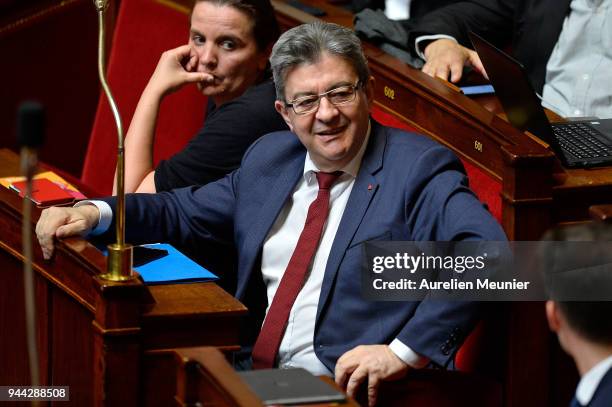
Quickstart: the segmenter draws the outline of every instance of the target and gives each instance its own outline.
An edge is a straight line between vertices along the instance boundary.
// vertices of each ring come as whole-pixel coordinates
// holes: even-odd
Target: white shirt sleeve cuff
[[[389,347],[393,353],[412,368],[419,369],[424,367],[430,362],[429,358],[420,355],[415,352],[398,339],[396,338],[391,343]]]
[[[415,50],[418,56],[422,59],[426,61],[425,57],[424,52],[419,45],[422,41],[431,41],[439,39],[449,39],[456,42],[458,41],[453,37],[448,35],[440,34],[436,34],[438,35],[426,35],[417,37],[415,41]]]
[[[86,200],[75,203],[74,207],[77,207],[85,205],[93,205],[97,207],[99,211],[99,219],[97,225],[90,231],[89,235],[99,235],[107,231],[113,219],[113,215],[111,207],[106,202],[97,200]]]

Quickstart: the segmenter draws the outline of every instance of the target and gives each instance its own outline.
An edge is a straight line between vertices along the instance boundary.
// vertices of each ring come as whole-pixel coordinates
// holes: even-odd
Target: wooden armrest
[[[173,349],[177,363],[177,383],[175,400],[177,405],[186,407],[202,405],[211,406],[229,406],[233,407],[250,406],[263,406],[262,402],[233,369],[219,349],[212,347],[200,347],[196,348]],[[355,407],[360,406],[352,398],[348,397],[346,401],[342,406]],[[321,376],[321,380],[340,390],[332,378]],[[307,405],[314,407],[323,407],[334,406],[338,404],[325,402]]]
[[[194,406],[206,401],[206,405],[239,407],[244,406],[264,406],[259,399],[241,379],[227,361],[224,355],[217,349],[213,347],[200,347],[196,348],[187,348],[174,350],[178,364],[177,385],[175,400],[179,406]]]
[[[446,86],[452,90],[458,93],[463,93],[463,91],[457,86],[453,83],[449,81],[443,79],[439,77],[434,77],[434,79],[438,80],[438,81]]]

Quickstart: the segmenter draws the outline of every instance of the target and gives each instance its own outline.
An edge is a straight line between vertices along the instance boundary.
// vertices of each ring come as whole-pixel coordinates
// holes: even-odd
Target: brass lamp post
[[[127,281],[136,277],[132,272],[132,263],[133,253],[131,244],[125,244],[125,195],[124,180],[125,172],[124,149],[124,141],[122,124],[119,111],[105,77],[105,12],[108,7],[109,0],[93,0],[98,14],[99,28],[98,55],[98,71],[101,84],[106,95],[114,117],[118,133],[118,146],[116,174],[117,190],[116,229],[116,243],[108,245],[107,273],[101,275],[102,278],[112,281]]]

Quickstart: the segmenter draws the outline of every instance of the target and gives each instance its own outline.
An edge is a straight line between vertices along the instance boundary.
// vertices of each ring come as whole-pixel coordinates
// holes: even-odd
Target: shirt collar
[[[612,355],[597,364],[586,373],[581,379],[576,390],[576,399],[580,404],[585,406],[589,404],[602,379],[608,371],[608,370],[612,368]]]
[[[352,178],[356,178],[358,172],[368,143],[371,131],[371,121],[368,121],[368,125],[367,132],[359,151],[352,160],[343,167],[340,171],[351,176]],[[312,160],[309,152],[308,151],[305,158],[304,171],[304,177],[307,183],[314,182],[314,173],[320,171]]]

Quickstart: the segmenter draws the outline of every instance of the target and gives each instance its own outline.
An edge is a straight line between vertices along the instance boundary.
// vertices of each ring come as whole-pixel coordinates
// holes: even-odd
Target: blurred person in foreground
[[[546,302],[546,314],[550,328],[557,334],[561,346],[574,360],[581,378],[570,406],[607,407],[612,405],[612,261],[612,254],[609,249],[612,244],[612,228],[604,223],[556,229],[544,237],[545,240],[557,240],[548,245],[543,254],[546,266],[545,273],[548,291],[551,299]],[[577,245],[571,246],[576,242],[581,242]],[[587,247],[584,242],[590,243]]]

